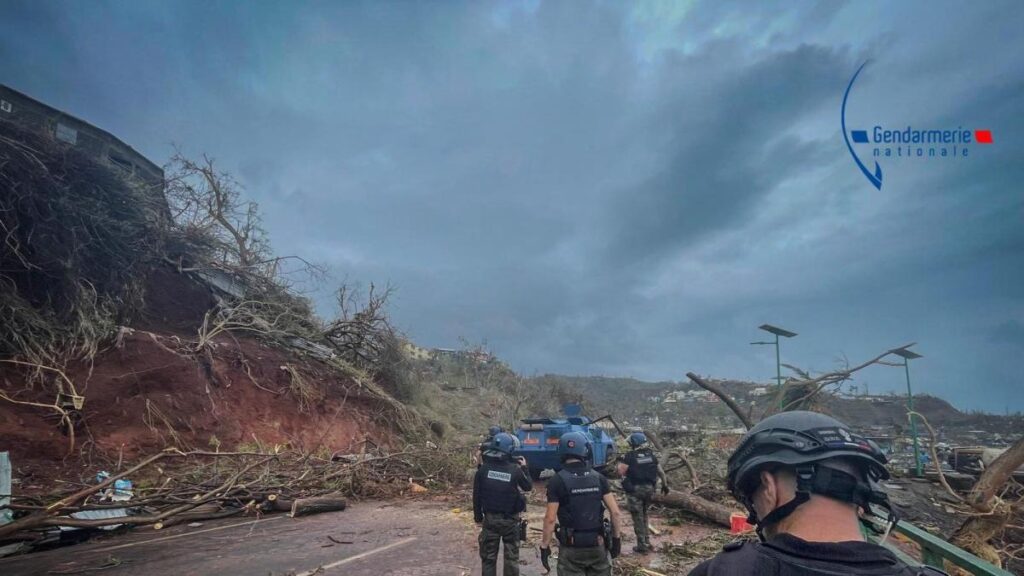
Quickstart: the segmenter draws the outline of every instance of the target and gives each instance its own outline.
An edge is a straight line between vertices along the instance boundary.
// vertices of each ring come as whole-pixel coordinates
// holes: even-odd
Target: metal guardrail
[[[899,534],[918,545],[921,550],[923,563],[936,568],[944,569],[944,561],[948,561],[976,576],[1015,576],[1010,572],[1002,569],[906,521],[900,521],[892,532]],[[915,565],[919,563],[916,559],[910,557],[888,541],[885,546],[906,562]],[[869,539],[877,543],[880,538],[873,534],[869,534]]]

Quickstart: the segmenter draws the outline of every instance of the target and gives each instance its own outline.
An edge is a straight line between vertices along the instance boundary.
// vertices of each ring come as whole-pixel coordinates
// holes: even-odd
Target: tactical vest
[[[601,492],[601,478],[598,473],[591,469],[574,471],[564,468],[557,473],[566,487],[567,503],[560,503],[559,514],[560,530],[563,534],[563,543],[570,546],[588,547],[597,545],[597,538],[603,528],[603,496]]]
[[[657,482],[658,460],[651,449],[647,448],[640,448],[632,452],[634,457],[629,465],[626,475],[632,485],[647,484],[654,485]]]
[[[483,513],[498,513],[512,515],[521,512],[526,499],[522,499],[516,482],[517,464],[510,462],[485,459],[478,473],[482,475],[480,490],[481,508]]]
[[[901,563],[894,565],[889,569],[875,567],[859,567],[853,564],[829,562],[792,556],[757,542],[740,542],[727,543],[723,548],[723,552],[711,560],[704,575],[709,576],[732,576],[741,575],[776,576],[826,576],[849,575],[876,576],[947,576],[945,572],[929,566],[912,567]]]

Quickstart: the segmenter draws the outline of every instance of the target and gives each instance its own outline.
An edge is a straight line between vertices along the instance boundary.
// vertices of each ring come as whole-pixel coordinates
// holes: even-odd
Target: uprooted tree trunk
[[[668,495],[655,494],[653,502],[667,507],[680,509],[727,527],[731,526],[731,516],[734,511],[725,506],[685,491],[671,490]]]
[[[1012,505],[1002,500],[998,494],[1016,470],[1024,464],[1024,438],[1021,438],[1006,451],[993,461],[991,465],[983,472],[966,498],[976,514],[968,519],[956,532],[952,539],[952,543],[998,566],[1002,566],[998,550],[988,542],[1004,529],[1013,511]]]

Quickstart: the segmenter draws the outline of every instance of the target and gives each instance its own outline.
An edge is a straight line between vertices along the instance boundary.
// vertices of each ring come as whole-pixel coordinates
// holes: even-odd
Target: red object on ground
[[[984,144],[989,144],[993,143],[993,139],[992,135],[991,130],[975,130],[975,139],[977,143]]]
[[[755,528],[747,522],[746,515],[738,513],[734,513],[730,516],[731,528],[730,532],[733,534],[739,534],[751,531]]]

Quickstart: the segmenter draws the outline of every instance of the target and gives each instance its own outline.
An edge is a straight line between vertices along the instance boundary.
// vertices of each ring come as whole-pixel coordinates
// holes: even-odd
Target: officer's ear
[[[778,506],[779,490],[780,486],[775,475],[768,470],[761,470],[759,473],[760,484],[754,491],[753,498],[754,503],[758,509],[759,517],[765,515],[762,510],[770,511]]]
[[[770,470],[762,470],[759,474],[761,485],[755,493],[755,498],[760,494],[764,499],[764,503],[770,510],[787,503],[796,496],[797,481],[794,471],[785,467],[780,467]]]

